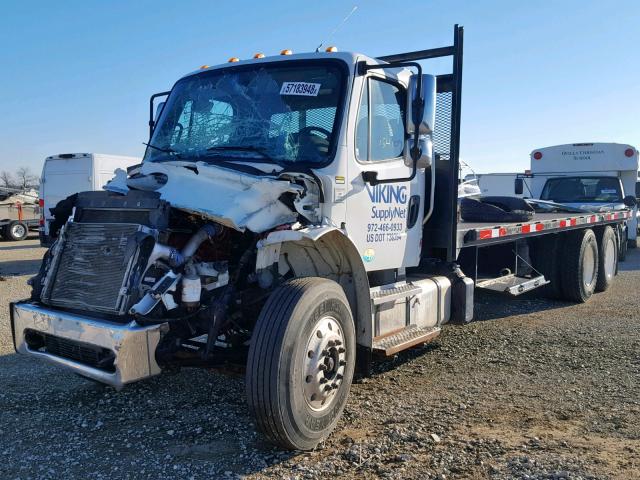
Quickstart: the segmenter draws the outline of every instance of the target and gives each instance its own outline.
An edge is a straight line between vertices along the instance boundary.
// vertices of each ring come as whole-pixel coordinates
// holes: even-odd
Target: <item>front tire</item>
[[[598,274],[598,269],[599,265],[597,240],[594,232],[590,229],[572,231],[565,240],[565,244],[561,274],[564,299],[580,303],[586,302],[591,296],[595,290]]]
[[[354,323],[345,293],[337,283],[323,278],[309,277],[288,281],[273,292],[261,312],[253,333],[247,362],[246,387],[248,404],[258,428],[270,442],[287,449],[310,450],[330,434],[338,421],[346,403],[354,371],[356,346]]]
[[[614,231],[610,226],[607,226],[598,233],[599,264],[597,280],[595,290],[601,292],[607,290],[611,284],[617,271],[618,253],[616,238]]]

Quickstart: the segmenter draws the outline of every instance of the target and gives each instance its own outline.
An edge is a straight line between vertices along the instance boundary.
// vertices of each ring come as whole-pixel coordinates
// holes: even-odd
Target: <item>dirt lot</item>
[[[640,251],[631,251],[612,289],[579,306],[528,297],[509,302],[487,295],[477,296],[476,323],[464,327],[448,326],[437,342],[376,366],[376,375],[354,385],[348,406],[337,431],[316,451],[309,453],[280,452],[264,444],[255,433],[244,403],[243,379],[194,369],[136,384],[118,392],[13,353],[8,320],[7,302],[27,296],[26,280],[37,270],[42,251],[35,240],[0,244],[0,357],[0,478],[221,478],[238,476],[252,478],[366,478],[625,479],[640,478]]]

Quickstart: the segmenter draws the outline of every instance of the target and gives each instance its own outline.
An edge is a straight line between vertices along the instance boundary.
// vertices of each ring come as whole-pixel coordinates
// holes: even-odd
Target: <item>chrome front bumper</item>
[[[15,303],[10,305],[11,311],[11,324],[15,349],[19,353],[41,358],[64,367],[81,375],[120,389],[126,384],[158,374],[162,371],[155,360],[155,351],[164,332],[168,330],[167,323],[142,327],[133,321],[127,324],[120,324],[85,317],[65,312],[53,310],[29,303]],[[89,351],[94,348],[104,352],[109,351],[113,359],[108,368],[99,368],[81,361],[73,353],[82,350]],[[66,348],[58,349],[69,355],[54,354],[47,351],[47,347],[39,347],[29,338],[48,338],[57,345],[63,344]]]

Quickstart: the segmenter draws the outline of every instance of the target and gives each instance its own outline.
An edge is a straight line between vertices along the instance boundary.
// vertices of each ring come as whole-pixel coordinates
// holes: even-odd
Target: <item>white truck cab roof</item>
[[[225,68],[231,68],[277,62],[308,60],[342,60],[348,68],[350,73],[352,74],[357,63],[363,61],[370,65],[381,64],[386,64],[387,62],[356,52],[346,52],[310,52],[295,54],[284,54],[260,57],[261,58],[240,59],[233,57],[226,63],[209,66],[210,65],[204,65],[197,70],[191,72],[183,76],[183,78],[199,74],[203,72]],[[394,70],[386,70],[385,75],[397,78],[402,83],[406,86],[411,71],[405,68],[402,68]]]

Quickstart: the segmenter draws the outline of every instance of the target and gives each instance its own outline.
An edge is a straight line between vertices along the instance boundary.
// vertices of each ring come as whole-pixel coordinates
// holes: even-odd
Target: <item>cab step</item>
[[[399,283],[395,284],[391,284],[379,287],[372,288],[370,294],[374,305],[379,305],[391,302],[398,299],[410,297],[418,294],[422,291],[420,287],[407,283]]]
[[[513,296],[517,296],[547,284],[551,282],[545,279],[544,275],[540,275],[535,277],[520,277],[513,274],[500,277],[481,281],[476,284],[476,287],[490,290],[501,293],[506,293]]]
[[[423,344],[433,340],[442,332],[440,327],[421,328],[415,325],[410,325],[397,332],[374,339],[372,349],[375,354],[380,354],[386,356],[391,356],[401,351],[417,345]]]

